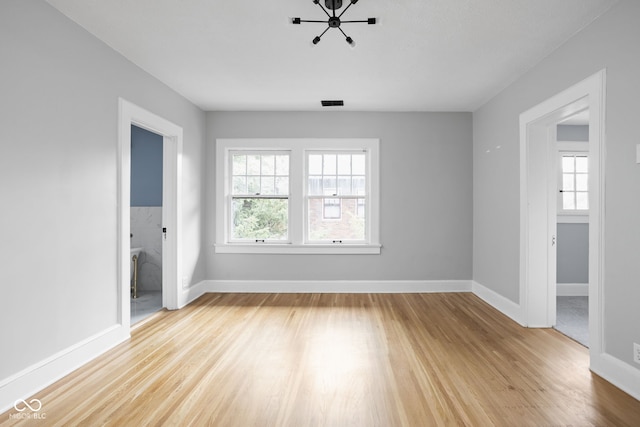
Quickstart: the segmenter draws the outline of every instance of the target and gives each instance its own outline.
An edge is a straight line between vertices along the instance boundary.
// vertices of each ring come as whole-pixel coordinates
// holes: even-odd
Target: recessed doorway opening
[[[589,201],[588,197],[589,191],[588,181],[589,171],[589,110],[588,108],[561,121],[556,128],[556,140],[552,155],[556,156],[557,196],[557,239],[556,318],[555,329],[586,347],[589,347],[588,305],[589,297]]]
[[[588,128],[588,203],[589,209],[588,244],[589,343],[591,367],[601,362],[603,341],[602,306],[604,255],[602,248],[604,240],[604,147],[605,71],[603,70],[527,111],[520,115],[520,209],[520,304],[525,325],[529,327],[553,328],[557,321],[557,264],[558,184],[557,125],[585,111],[589,111]]]
[[[162,307],[177,309],[179,305],[178,298],[182,272],[180,251],[181,245],[181,165],[183,132],[182,128],[148,111],[120,98],[119,105],[119,133],[118,137],[119,165],[119,281],[118,290],[119,294],[118,319],[127,337],[132,323],[131,310],[131,204],[132,128],[138,128],[160,136],[162,140],[162,203],[160,231],[161,237],[161,291]]]

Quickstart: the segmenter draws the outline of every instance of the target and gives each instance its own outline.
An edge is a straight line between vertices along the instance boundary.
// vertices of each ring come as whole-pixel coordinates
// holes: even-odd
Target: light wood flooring
[[[30,420],[23,424],[46,426],[371,426],[548,426],[640,426],[640,403],[589,371],[587,349],[552,329],[524,329],[472,294],[207,294],[180,311],[160,312],[132,332],[132,338],[32,397],[40,400],[47,420]],[[22,425],[8,418],[11,411],[1,415],[0,425]]]

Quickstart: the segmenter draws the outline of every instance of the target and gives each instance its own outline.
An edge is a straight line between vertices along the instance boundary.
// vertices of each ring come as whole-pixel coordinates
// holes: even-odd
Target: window
[[[308,184],[307,197],[307,241],[365,241],[365,215],[359,215],[359,207],[364,214],[362,207],[366,204],[366,152],[346,152],[342,151],[332,152],[307,151],[307,180]]]
[[[583,215],[588,215],[589,205],[588,182],[589,159],[587,153],[581,152],[560,152],[559,195],[558,206],[560,214]]]
[[[252,241],[256,242],[275,241],[286,241],[288,236],[289,178],[289,154],[285,152],[270,151],[264,152],[242,151],[233,151],[229,154],[231,177],[231,203],[230,241]]]
[[[216,143],[216,253],[345,253],[380,254],[378,212],[379,208],[378,191],[378,139],[219,139]]]

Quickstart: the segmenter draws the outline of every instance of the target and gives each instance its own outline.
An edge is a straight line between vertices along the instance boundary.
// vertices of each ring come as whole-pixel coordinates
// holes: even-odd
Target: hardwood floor
[[[141,426],[145,425],[206,426],[433,426],[441,425],[496,426],[560,425],[635,426],[640,425],[640,402],[588,371],[588,350],[553,329],[523,329],[472,294],[207,294],[180,311],[160,313],[133,331],[131,339],[32,397],[40,400],[47,420],[31,420],[31,425]],[[0,416],[1,426],[21,425],[20,421],[9,419],[10,411]]]

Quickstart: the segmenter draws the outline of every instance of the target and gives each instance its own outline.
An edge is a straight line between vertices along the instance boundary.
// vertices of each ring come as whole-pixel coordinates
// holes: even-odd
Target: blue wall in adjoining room
[[[131,130],[131,191],[130,206],[162,206],[162,189],[163,145],[163,137],[141,128],[132,125]]]

